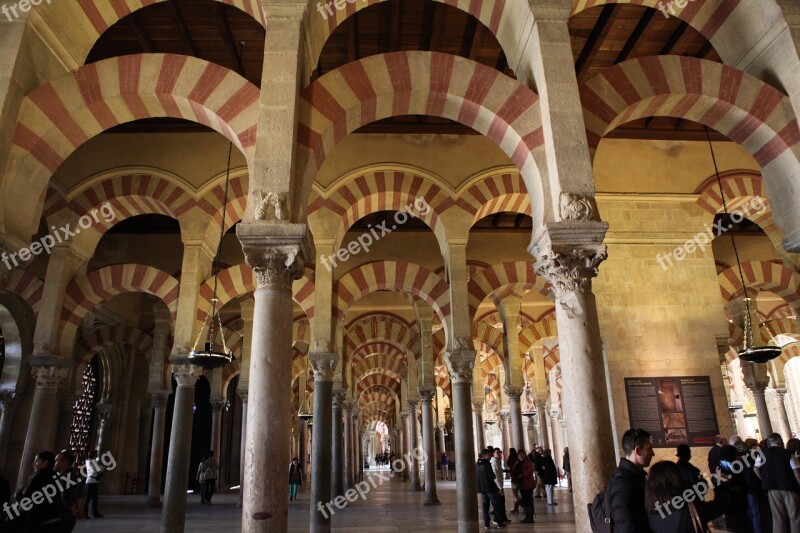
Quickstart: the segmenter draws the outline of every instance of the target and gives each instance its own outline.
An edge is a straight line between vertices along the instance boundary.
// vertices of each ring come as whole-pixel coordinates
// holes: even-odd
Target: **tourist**
[[[297,500],[298,487],[303,484],[303,473],[296,456],[291,460],[289,472],[290,496],[290,500]]]
[[[98,509],[99,485],[99,481],[105,469],[96,460],[98,454],[98,450],[91,450],[85,462],[86,478],[85,484],[86,490],[85,499],[83,505],[83,512],[86,517],[90,518],[88,511],[90,503],[92,508],[92,517],[97,518],[102,518],[103,516]]]
[[[197,479],[200,484],[201,505],[211,505],[211,498],[213,494],[214,485],[216,481],[216,473],[217,465],[213,457],[215,452],[210,451],[204,458],[198,467],[197,475]]]
[[[544,484],[542,476],[543,465],[542,463],[543,451],[542,447],[538,446],[534,449],[534,456],[528,458],[533,462],[536,478],[536,484],[534,494],[536,499],[544,497]]]
[[[443,451],[441,457],[442,480],[446,479],[449,480],[449,457],[445,451]]]
[[[649,529],[654,533],[708,533],[707,522],[722,514],[727,500],[725,496],[727,492],[722,485],[717,491],[717,498],[712,502],[705,502],[698,498],[685,498],[684,493],[689,487],[686,483],[681,469],[674,463],[667,461],[662,461],[653,465],[646,480],[645,499]],[[625,531],[649,531],[636,527]],[[618,531],[617,524],[614,520],[614,532]]]
[[[784,449],[782,437],[777,433],[773,433],[766,439],[768,447],[762,448],[762,456],[756,458],[755,465],[755,473],[761,478],[762,488],[767,494],[770,505],[773,523],[773,532],[783,532],[789,530],[793,533],[800,533],[800,482],[798,478],[798,471],[793,471],[791,464],[791,455],[789,451]]]
[[[80,484],[75,483],[78,479],[79,475],[74,468],[74,456],[69,450],[63,450],[55,456],[54,465],[54,470],[58,477],[59,483],[63,488],[60,494],[60,499],[62,506],[62,532],[71,532],[75,525],[77,517],[79,516],[79,504],[81,489]]]
[[[514,467],[518,461],[518,456],[515,448],[511,448],[510,447],[506,464],[506,472],[508,472],[511,479],[512,495],[514,503],[514,507],[511,512],[513,514],[518,514],[518,508],[521,502],[517,482],[512,474]]]
[[[506,513],[504,490],[504,471],[502,457],[502,450],[499,448],[494,448],[490,461],[495,478],[494,481],[498,487],[497,500],[497,504],[494,515],[497,523],[501,525],[510,521]]]
[[[690,463],[691,455],[691,448],[686,444],[682,444],[677,447],[676,455],[678,458],[677,465],[680,470],[683,480],[687,486],[692,486],[701,480],[701,473],[700,469]]]
[[[66,512],[59,498],[49,499],[41,497],[45,493],[44,488],[52,486],[54,482],[54,472],[53,468],[55,457],[52,451],[43,451],[36,455],[33,463],[34,473],[24,490],[17,495],[17,503],[26,498],[33,500],[34,504],[24,513],[24,533],[58,533],[69,530],[63,528],[67,525],[62,521]]]
[[[518,460],[514,466],[512,473],[512,479],[516,481],[518,487],[521,493],[522,501],[522,506],[525,511],[526,515],[524,519],[519,522],[524,523],[534,523],[534,514],[533,493],[536,483],[534,475],[534,466],[531,460],[527,456],[524,451],[520,450],[518,454]]]
[[[645,486],[647,475],[644,470],[650,463],[654,455],[651,436],[647,431],[640,429],[630,429],[624,433],[622,440],[622,447],[624,455],[618,467],[608,483],[607,494],[612,522],[614,526],[614,533],[645,533],[649,531],[648,518],[644,498]]]
[[[571,471],[569,451],[568,447],[565,447],[563,456],[562,460],[562,464],[564,472],[568,482],[568,492],[572,493]]]
[[[547,499],[547,505],[554,506],[558,504],[553,500],[554,492],[554,488],[558,480],[558,474],[556,466],[552,457],[552,453],[550,449],[544,449],[541,461],[542,466],[541,471],[541,478],[545,488]]]
[[[482,451],[476,464],[476,475],[478,492],[482,494],[483,502],[483,513],[484,525],[486,530],[490,529],[490,503],[494,510],[497,517],[498,501],[498,489],[494,479],[494,473],[490,464],[491,450],[487,449]],[[506,527],[502,523],[494,522],[500,527]]]

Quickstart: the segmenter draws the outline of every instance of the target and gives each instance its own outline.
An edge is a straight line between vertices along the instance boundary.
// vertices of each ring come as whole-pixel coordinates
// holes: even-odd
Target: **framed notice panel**
[[[715,435],[719,432],[709,377],[705,376],[682,377],[671,376],[663,377],[624,378],[631,427],[644,429],[651,434],[654,447],[674,447],[680,444],[688,444],[692,446],[704,446],[713,445]]]

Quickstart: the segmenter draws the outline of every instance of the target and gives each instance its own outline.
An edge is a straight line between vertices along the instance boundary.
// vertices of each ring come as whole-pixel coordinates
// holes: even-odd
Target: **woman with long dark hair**
[[[690,488],[685,482],[680,469],[674,462],[661,461],[651,467],[647,477],[645,499],[650,528],[653,533],[709,533],[707,523],[724,513],[728,498],[724,482],[715,489],[715,500],[711,502],[702,501],[692,489],[692,496],[685,498],[684,492]]]
[[[511,476],[511,480],[512,494],[514,503],[514,507],[511,513],[518,514],[518,509],[521,503],[519,491],[517,484],[513,476]],[[510,448],[506,461],[507,472],[510,474],[518,460],[518,451],[514,448]]]

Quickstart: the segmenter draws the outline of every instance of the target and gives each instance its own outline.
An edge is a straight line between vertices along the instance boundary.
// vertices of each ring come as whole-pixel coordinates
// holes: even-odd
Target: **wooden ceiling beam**
[[[244,66],[236,45],[229,21],[224,8],[221,2],[214,2],[217,12],[217,16],[218,28],[225,44],[227,50],[238,72],[242,77],[246,78]]]
[[[389,51],[392,52],[400,50],[400,30],[402,13],[401,9],[401,0],[393,0],[390,2],[390,17],[389,26],[390,30]]]
[[[347,51],[348,63],[356,62],[359,58],[358,48],[359,44],[359,32],[358,30],[359,26],[358,24],[359,18],[357,13],[348,20],[349,24],[347,31]]]
[[[484,26],[480,23],[476,23],[476,27],[472,41],[470,45],[468,56],[469,59],[477,61],[477,57],[480,50],[481,43],[483,39],[484,30]]]
[[[681,22],[677,30],[672,34],[667,42],[662,48],[659,55],[666,55],[670,54],[675,47],[679,41],[684,35],[689,26],[685,22]]]
[[[474,43],[478,26],[478,20],[470,16],[467,19],[462,37],[459,55],[463,57],[469,57],[472,50],[473,43]]]
[[[142,48],[142,51],[146,53],[154,53],[156,50],[152,41],[149,36],[141,19],[141,14],[137,11],[133,11],[128,18],[129,24],[136,37],[139,44]]]
[[[600,49],[610,28],[616,4],[610,3],[603,6],[601,13],[586,42],[579,56],[575,66],[579,85],[587,76],[592,60]]]
[[[440,2],[434,1],[424,2],[423,17],[420,36],[419,49],[425,51],[431,51],[433,42],[434,20],[436,16],[437,8],[440,4]]]
[[[185,19],[182,14],[180,6],[177,0],[169,0],[169,4],[173,15],[177,24],[183,40],[194,57],[200,57],[199,51],[191,35]]]
[[[640,43],[644,42],[641,38],[650,22],[657,11],[649,9],[644,11],[644,12],[633,32],[625,44],[622,50],[615,60],[615,64],[622,62],[629,58]]]
[[[713,49],[713,46],[708,40],[703,47],[695,56],[696,57],[701,59],[705,59]]]

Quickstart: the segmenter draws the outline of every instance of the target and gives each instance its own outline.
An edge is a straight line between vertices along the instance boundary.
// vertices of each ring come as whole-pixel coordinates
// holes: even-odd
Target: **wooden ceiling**
[[[137,11],[116,23],[97,42],[87,58],[87,63],[126,54],[160,52],[195,56],[236,71],[259,87],[261,82],[265,30],[248,15],[223,3],[210,0],[168,0]],[[430,0],[392,0],[363,9],[336,28],[326,43],[312,78],[316,78],[349,62],[380,53],[411,50],[437,51],[469,58],[514,77],[497,40],[485,26],[473,17],[451,6]],[[720,61],[718,54],[703,36],[680,20],[663,16],[659,11],[636,5],[611,3],[584,11],[571,18],[569,26],[578,80],[582,81],[624,60],[650,55],[675,54]],[[610,137],[691,140],[706,139],[702,127],[694,123],[671,118],[649,118],[629,123],[611,132]],[[424,116],[401,116],[378,121],[357,130],[363,133],[415,133],[476,134],[472,130],[450,120]],[[205,130],[184,121],[156,119],[121,126],[112,130],[124,132]],[[245,42],[243,54],[239,55],[239,42]]]

